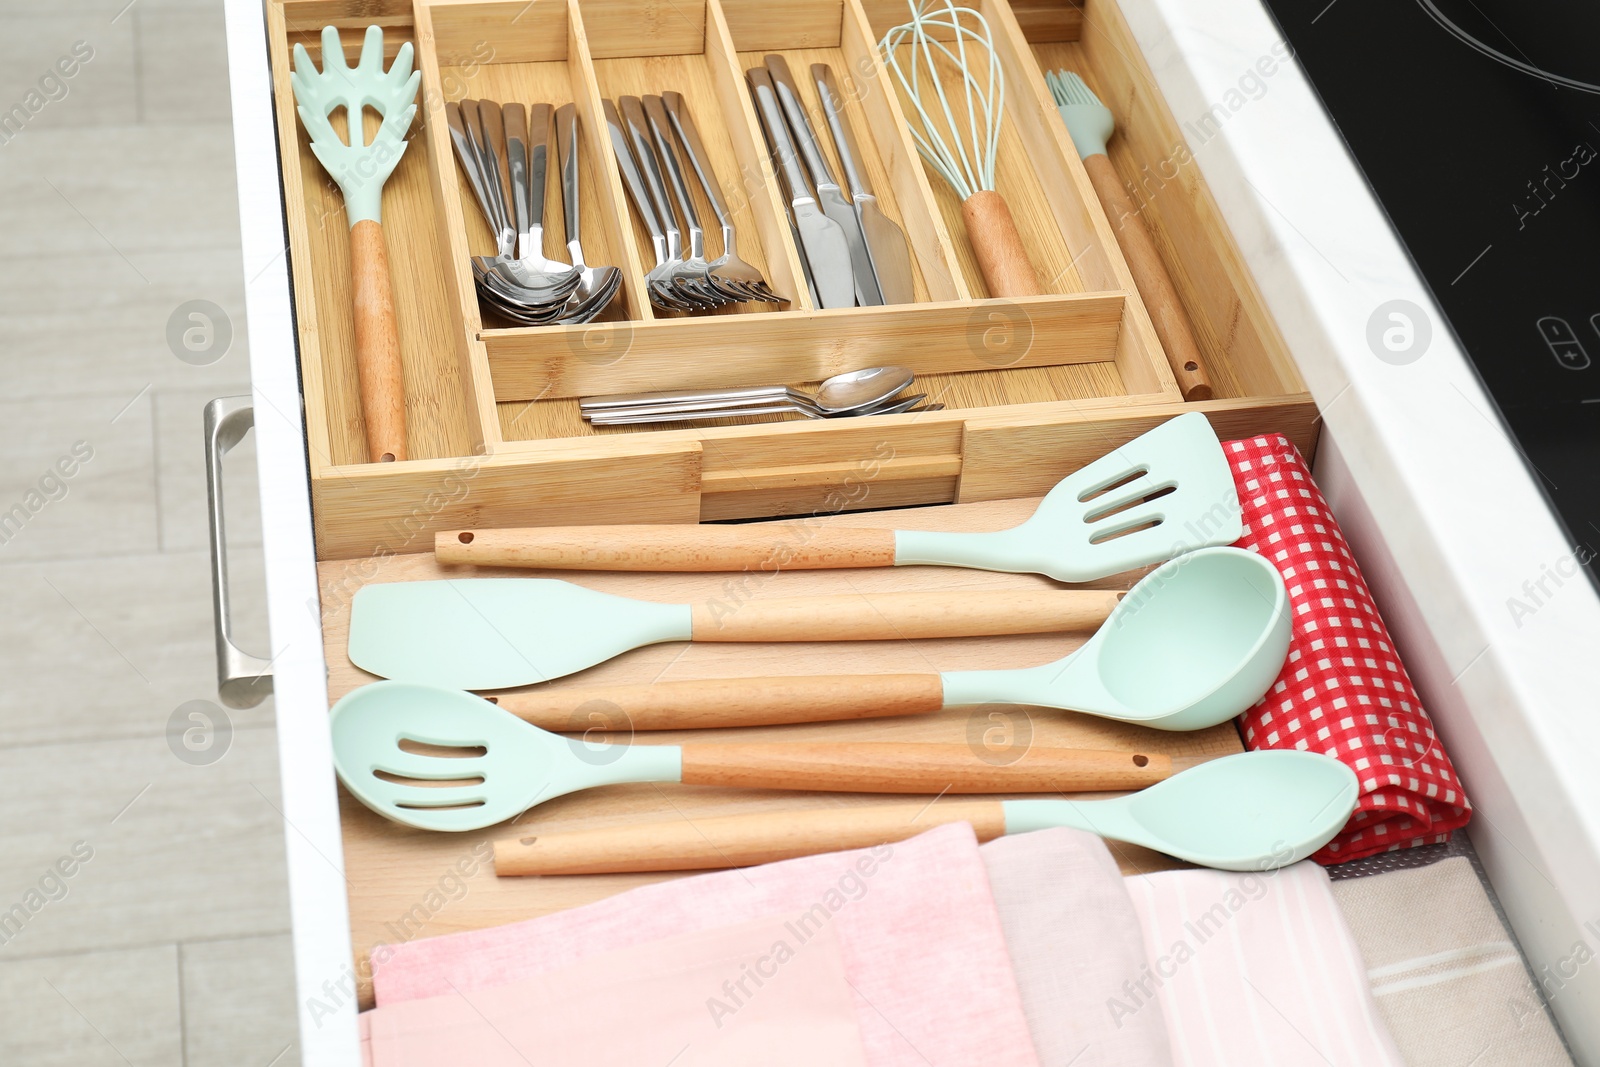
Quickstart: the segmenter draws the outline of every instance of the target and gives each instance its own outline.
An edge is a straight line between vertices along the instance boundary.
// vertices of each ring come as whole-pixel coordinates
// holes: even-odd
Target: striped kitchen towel
[[[1336,881],[1332,888],[1369,969],[1370,986],[1379,1010],[1410,1067],[1553,1067],[1572,1063],[1509,933],[1500,921],[1468,858],[1458,855],[1424,867]],[[1595,953],[1588,942],[1575,946],[1571,956],[1544,964],[1536,973],[1545,995],[1558,1004],[1567,984]],[[1591,939],[1600,939],[1599,929],[1586,932]]]
[[[1326,871],[1309,861],[1267,872],[1234,873],[1197,869],[1131,876],[1124,881],[1141,921],[1148,962],[1128,977],[1108,1005],[1114,1016],[1128,1023],[1147,1011],[1162,1012],[1176,1067],[1406,1067],[1368,992],[1366,967],[1331,892]]]

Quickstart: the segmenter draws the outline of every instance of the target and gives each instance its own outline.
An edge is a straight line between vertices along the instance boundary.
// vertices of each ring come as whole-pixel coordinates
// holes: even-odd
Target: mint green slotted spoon
[[[622,783],[668,782],[741,788],[941,795],[1001,792],[1048,793],[1141,788],[1171,775],[1171,757],[1155,752],[1034,747],[1013,762],[990,764],[965,743],[822,742],[716,742],[697,744],[592,744],[535,728],[471,693],[385,680],[347,693],[329,713],[335,768],[346,788],[369,808],[394,821],[421,829],[453,833],[481,829],[515,817],[535,806],[573,792]]]

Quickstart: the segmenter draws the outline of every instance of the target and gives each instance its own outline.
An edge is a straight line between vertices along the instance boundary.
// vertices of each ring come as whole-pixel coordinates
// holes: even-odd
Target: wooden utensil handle
[[[693,870],[747,866],[837,850],[869,848],[903,840],[940,824],[969,821],[982,842],[1005,833],[1004,808],[997,800],[939,800],[840,808],[750,814],[630,824],[596,830],[521,836],[495,842],[495,871],[502,876]],[[884,860],[891,853],[875,851],[872,855]]]
[[[369,453],[369,462],[387,462],[407,459],[405,401],[398,333],[385,240],[379,222],[363,218],[350,230],[355,350],[361,406]]]
[[[1007,203],[997,192],[980,190],[962,203],[962,213],[969,240],[990,295],[994,297],[1011,297],[1041,295],[1043,291]]]
[[[688,680],[642,685],[553,689],[500,694],[492,698],[499,706],[544,729],[565,732],[620,732],[730,727],[847,720],[908,715],[935,711],[943,707],[943,683],[938,674],[884,674],[880,675],[769,677]]]
[[[1026,747],[1015,758],[999,756],[967,744],[899,743],[707,743],[682,746],[682,782],[729,787],[851,792],[910,793],[1092,792],[1143,788],[1171,776],[1170,759],[1160,754]]]
[[[438,562],[554,569],[699,572],[753,570],[774,574],[778,571],[893,566],[896,552],[893,530],[812,528],[796,526],[635,525],[444,531],[436,534],[435,552]]]
[[[1114,591],[1080,590],[1011,590],[996,592],[961,590],[779,598],[751,597],[742,601],[720,596],[691,605],[692,641],[708,642],[883,640],[1091,630],[1102,624],[1122,594]]]
[[[1186,400],[1193,401],[1212,399],[1213,389],[1187,316],[1178,297],[1169,273],[1157,250],[1140,213],[1128,196],[1113,166],[1105,154],[1097,153],[1082,160],[1103,207],[1116,231],[1125,258],[1163,346],[1170,366]]]

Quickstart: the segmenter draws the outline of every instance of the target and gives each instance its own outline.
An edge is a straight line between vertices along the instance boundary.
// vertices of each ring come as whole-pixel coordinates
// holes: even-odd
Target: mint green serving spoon
[[[1029,668],[916,674],[699,679],[634,686],[546,688],[497,696],[499,706],[544,729],[622,731],[747,726],[912,715],[950,707],[998,702],[1069,710],[1165,730],[1182,731],[1212,727],[1244,711],[1264,695],[1280,673],[1291,641],[1292,621],[1286,588],[1274,564],[1251,551],[1212,547],[1178,557],[1138,581],[1084,646],[1063,659]]]
[[[910,837],[941,823],[970,821],[980,840],[1053,827],[1071,827],[1154,850],[1199,865],[1230,871],[1267,871],[1305,859],[1332,840],[1346,824],[1360,796],[1357,775],[1339,760],[1311,752],[1277,750],[1242,753],[1209,761],[1136,793],[1108,800],[941,800],[933,804],[905,803],[644,822],[597,830],[528,835],[496,842],[496,871],[503,876],[686,870],[744,866],[835,850],[865,848]]]

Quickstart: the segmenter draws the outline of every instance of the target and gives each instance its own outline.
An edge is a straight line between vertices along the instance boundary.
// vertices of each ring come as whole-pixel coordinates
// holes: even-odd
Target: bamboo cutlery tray
[[[989,20],[1007,84],[997,175],[1046,296],[991,300],[963,231],[959,200],[917,158],[892,81],[876,60],[876,39],[908,15],[903,0],[267,0],[319,558],[340,559],[425,550],[434,531],[465,526],[693,522],[1040,495],[1068,471],[1185,409],[1205,410],[1225,437],[1279,430],[1311,452],[1316,412],[1193,163],[1166,178],[1180,135],[1114,3],[973,0]],[[383,25],[388,55],[412,39],[422,79],[417,121],[382,201],[403,358],[410,460],[367,463],[353,357],[347,226],[339,193],[312,156],[288,86],[290,49],[300,42],[320,61],[319,32],[338,25],[351,55],[367,24]],[[493,241],[453,156],[442,105],[462,98],[575,106],[581,122],[580,184],[586,260],[621,268],[623,289],[599,321],[577,326],[513,327],[478,306],[469,257],[494,252]],[[802,74],[815,61],[833,66],[879,205],[903,227],[913,251],[915,303],[825,311],[812,308],[743,73],[774,51]],[[641,287],[651,245],[626,200],[604,127],[601,99],[674,90],[685,95],[738,226],[739,250],[791,303],[740,304],[692,318],[653,309]],[[941,412],[837,420],[593,429],[578,417],[577,397],[610,392],[810,383],[841,371],[888,363],[909,366]],[[1110,156],[1141,206],[1196,331],[1218,398],[1185,405],[1106,217],[1048,94],[1042,71],[1064,66],[1081,71],[1118,116]],[[561,252],[560,210],[547,210],[546,253]],[[815,90],[802,75],[801,95],[816,114]],[[720,233],[710,228],[707,256],[720,255]]]

